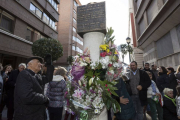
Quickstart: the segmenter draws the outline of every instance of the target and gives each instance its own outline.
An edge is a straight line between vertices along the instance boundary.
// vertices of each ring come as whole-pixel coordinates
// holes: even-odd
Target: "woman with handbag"
[[[158,117],[158,119],[159,120],[163,120],[163,110],[162,106],[163,106],[162,96],[157,87],[156,84],[152,79],[152,73],[148,71],[146,71],[149,76],[151,80],[151,85],[148,89],[147,93],[148,103],[150,107],[151,111],[151,114],[152,120],[157,120]],[[158,116],[157,115],[158,113]]]

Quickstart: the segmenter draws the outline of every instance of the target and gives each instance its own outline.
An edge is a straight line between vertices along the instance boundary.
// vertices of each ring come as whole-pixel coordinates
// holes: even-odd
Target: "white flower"
[[[91,98],[88,94],[86,97],[86,101],[89,102],[91,102]]]
[[[96,65],[94,61],[93,63],[90,64],[91,68],[94,69],[95,69]]]
[[[94,112],[97,114],[100,112],[99,109],[95,109]]]
[[[80,61],[80,65],[81,67],[86,66],[87,66],[87,63]]]
[[[120,66],[120,64],[116,62],[112,64],[114,65],[112,66],[119,68]]]
[[[112,74],[114,74],[114,71],[112,70],[108,71]]]
[[[101,103],[100,105],[100,109],[103,109],[104,105],[104,103]]]
[[[93,82],[94,80],[94,77],[92,77],[89,81],[89,85],[90,87]]]

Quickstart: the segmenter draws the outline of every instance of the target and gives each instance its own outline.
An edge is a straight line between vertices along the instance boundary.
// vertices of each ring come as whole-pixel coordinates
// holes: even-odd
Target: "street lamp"
[[[129,58],[129,62],[131,62],[130,53],[130,49],[129,45],[131,41],[131,38],[127,37],[126,40],[126,41],[128,45]]]

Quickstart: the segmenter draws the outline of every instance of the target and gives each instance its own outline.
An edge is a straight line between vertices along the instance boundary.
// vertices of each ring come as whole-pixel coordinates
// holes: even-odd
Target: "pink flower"
[[[77,98],[80,99],[81,99],[84,94],[84,91],[79,89],[75,90],[73,95],[72,96]]]
[[[101,58],[102,57],[105,57],[106,56],[106,52],[104,52],[100,53]]]
[[[113,65],[114,64],[109,64],[108,67],[112,67]]]
[[[107,83],[105,86],[107,87]]]
[[[107,90],[110,91],[110,89]]]

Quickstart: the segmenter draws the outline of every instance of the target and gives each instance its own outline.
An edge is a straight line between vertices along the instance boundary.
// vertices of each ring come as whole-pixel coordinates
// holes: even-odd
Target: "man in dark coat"
[[[23,71],[26,67],[27,66],[23,63],[22,63],[20,64],[19,65],[19,66],[17,70],[13,70],[10,75],[8,81],[6,83],[7,92],[8,100],[7,98],[8,102],[8,120],[12,120],[13,119],[14,109],[14,91],[17,77],[21,71]]]
[[[27,69],[19,73],[16,83],[14,98],[14,102],[15,112],[14,120],[45,120],[46,112],[45,113],[46,105],[47,105],[49,101],[47,97],[43,95],[43,89],[39,82],[38,83],[37,76],[36,78],[38,72],[41,70],[43,59],[39,57],[31,57],[33,58],[29,58],[27,62]]]
[[[129,80],[126,81],[125,78],[126,80],[125,75],[124,77],[119,79],[118,84],[116,84],[116,86],[118,90],[114,91],[118,94],[119,97],[113,96],[117,101],[120,104],[121,108],[121,112],[115,113],[116,119],[119,120],[128,120],[132,119],[135,115],[136,114],[132,99],[131,98],[128,92],[125,84],[129,84],[128,83]]]
[[[136,111],[136,116],[132,119],[135,120],[143,120],[143,112],[144,106],[148,105],[147,104],[147,88],[151,85],[151,81],[148,75],[145,71],[141,70],[140,71],[137,67],[137,63],[136,61],[132,61],[130,65],[131,70],[128,74],[130,81],[129,83],[132,91],[132,93],[131,97]]]
[[[149,63],[145,63],[145,66],[143,70],[146,71],[148,71],[152,73],[152,79],[156,84],[156,78],[152,70],[150,70],[150,68]]]

